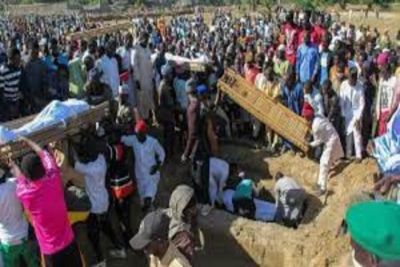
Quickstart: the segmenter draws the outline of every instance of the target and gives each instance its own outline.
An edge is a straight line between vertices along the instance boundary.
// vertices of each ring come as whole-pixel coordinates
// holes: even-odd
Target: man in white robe
[[[126,83],[127,84],[128,102],[129,103],[131,107],[135,107],[136,103],[136,94],[134,84],[135,86],[133,72],[132,58],[134,53],[133,46],[133,37],[131,33],[127,33],[124,37],[124,46],[120,47],[117,52],[121,56],[122,62],[122,67],[124,72],[127,71],[128,73],[128,79]]]
[[[121,141],[125,146],[132,146],[135,157],[135,172],[138,191],[142,206],[143,211],[145,214],[151,211],[154,198],[157,192],[158,185],[160,178],[160,170],[165,158],[165,154],[164,150],[158,141],[154,138],[148,135],[147,134],[147,127],[144,121],[142,120],[136,124],[135,129],[136,135],[122,136]]]
[[[106,84],[111,88],[113,98],[117,98],[120,82],[119,71],[118,67],[118,63],[115,57],[116,45],[114,41],[109,41],[106,46],[106,52],[96,63],[97,69],[102,72],[101,81]]]
[[[155,108],[154,98],[153,67],[151,59],[151,52],[148,46],[148,35],[142,31],[139,38],[139,44],[136,44],[135,51],[132,55],[133,74],[137,91],[136,90],[137,102],[137,106],[140,117],[146,121],[149,117],[150,111],[154,110]]]
[[[344,118],[346,130],[346,157],[349,158],[352,156],[353,146],[355,149],[355,151],[357,162],[360,162],[362,159],[362,140],[361,129],[362,127],[361,122],[364,109],[365,105],[364,93],[362,84],[358,81],[357,74],[357,69],[353,66],[349,71],[349,79],[342,82],[340,89],[340,94],[339,99],[341,111]]]
[[[315,186],[316,194],[319,196],[323,195],[327,190],[327,186],[328,174],[330,169],[334,164],[338,160],[344,156],[343,149],[340,140],[339,136],[335,129],[328,119],[323,116],[319,114],[314,114],[314,110],[311,105],[306,101],[303,106],[302,114],[308,121],[311,125],[313,137],[313,141],[309,145],[313,148],[319,146],[323,144],[324,148],[320,160],[320,167],[317,185]]]

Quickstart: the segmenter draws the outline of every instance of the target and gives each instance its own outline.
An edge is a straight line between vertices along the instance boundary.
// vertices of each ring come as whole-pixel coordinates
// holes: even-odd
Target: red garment
[[[320,45],[323,39],[323,37],[326,33],[326,32],[325,28],[320,25],[318,25],[314,27],[314,32],[313,30],[314,36],[312,34],[311,38],[316,45]]]
[[[298,39],[299,30],[297,26],[289,23],[286,23],[283,28],[286,42],[285,53],[286,58],[290,63],[293,67],[294,66],[296,62],[296,58],[297,50],[299,44]]]
[[[255,83],[256,76],[260,73],[258,69],[259,68],[253,67],[248,68],[245,72],[245,79],[249,82],[254,85]]]
[[[315,45],[319,45],[321,41],[321,38],[319,37],[319,33],[315,30],[315,27],[313,27],[309,30],[301,30],[298,35],[298,40],[299,44],[302,44],[304,40],[304,36],[307,31],[311,32],[310,33],[310,37],[311,43]]]
[[[385,111],[383,112],[381,111],[378,122],[378,136],[381,136],[386,133],[387,129],[387,125],[386,120],[389,115],[390,115],[390,111]]]

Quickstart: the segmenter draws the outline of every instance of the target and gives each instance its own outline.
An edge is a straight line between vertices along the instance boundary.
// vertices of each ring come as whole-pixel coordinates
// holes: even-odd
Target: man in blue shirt
[[[308,30],[304,35],[304,40],[303,44],[299,47],[297,51],[296,70],[297,76],[297,80],[303,83],[310,80],[314,83],[317,81],[318,72],[319,58],[318,48],[314,46],[311,42],[310,32]]]

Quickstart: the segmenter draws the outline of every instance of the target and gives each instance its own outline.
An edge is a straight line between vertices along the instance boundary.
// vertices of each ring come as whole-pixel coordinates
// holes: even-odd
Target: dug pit
[[[336,237],[338,229],[352,194],[371,189],[373,174],[376,170],[374,160],[368,159],[361,164],[340,165],[332,174],[329,184],[330,194],[324,206],[324,197],[320,199],[310,195],[309,207],[302,224],[297,230],[289,229],[274,223],[266,223],[247,220],[219,210],[214,210],[206,217],[200,217],[200,226],[205,236],[205,245],[203,250],[197,253],[195,266],[208,267],[218,267],[222,266],[239,267],[265,266],[270,267],[331,267],[336,266],[349,267],[341,263],[343,258],[349,254],[349,242],[346,236]],[[286,175],[297,179],[309,193],[318,173],[318,164],[308,159],[288,153],[278,157],[274,156],[263,151],[236,144],[221,146],[221,155],[228,160],[235,159],[256,182],[258,187],[270,190],[274,187],[274,183],[271,177],[279,170]],[[189,166],[183,166],[177,156],[174,160],[165,165],[160,183],[156,201],[159,207],[164,207],[168,205],[169,197],[177,185],[191,182]],[[111,259],[107,262],[108,266],[114,267],[133,266],[148,266],[141,255],[134,253],[129,253],[127,261]],[[140,221],[140,212],[137,198],[132,206],[132,217],[137,228]],[[81,228],[78,234],[80,239],[79,243],[87,244],[85,230]],[[89,246],[84,245],[82,249],[87,260],[93,253]]]

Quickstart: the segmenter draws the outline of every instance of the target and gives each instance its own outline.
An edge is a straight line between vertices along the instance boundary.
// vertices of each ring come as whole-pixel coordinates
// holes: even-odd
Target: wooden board
[[[227,95],[234,101],[251,114],[281,136],[288,140],[304,152],[308,152],[308,144],[306,138],[310,130],[308,125],[305,119],[299,116],[281,104],[274,101],[245,80],[245,79],[230,69],[226,69],[224,74],[218,82],[218,88]]]
[[[73,40],[77,40],[83,38],[90,38],[95,37],[100,35],[104,35],[109,33],[113,33],[122,30],[127,30],[132,27],[132,23],[130,22],[125,22],[127,23],[122,23],[109,26],[106,26],[99,28],[83,31],[70,34],[67,37],[67,39],[73,41]]]
[[[48,145],[50,143],[58,141],[63,139],[69,136],[76,134],[81,131],[84,126],[88,124],[93,124],[99,121],[105,117],[109,112],[109,102],[105,102],[97,106],[93,107],[89,110],[69,119],[66,123],[58,123],[26,136],[37,143],[42,146]],[[4,163],[7,162],[8,158],[16,159],[30,152],[30,148],[23,143],[18,141],[13,141],[6,144],[0,146],[0,162]]]

